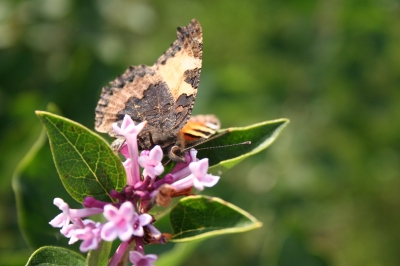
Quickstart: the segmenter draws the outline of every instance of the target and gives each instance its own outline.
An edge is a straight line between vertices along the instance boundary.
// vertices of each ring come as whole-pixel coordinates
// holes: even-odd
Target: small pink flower
[[[174,180],[178,179],[177,181],[171,184],[171,185],[175,190],[180,191],[194,186],[198,190],[202,190],[206,187],[211,187],[215,185],[219,181],[220,177],[211,175],[212,174],[207,174],[208,166],[209,166],[207,157],[199,161],[194,157],[194,161],[189,164],[189,166],[172,175],[174,178]],[[186,177],[182,176],[186,175]]]
[[[129,259],[131,263],[136,266],[153,266],[155,261],[157,260],[158,256],[154,254],[151,254],[145,255],[137,251],[130,251]]]
[[[64,235],[65,237],[70,238],[69,242],[67,243],[70,245],[78,241],[79,239],[75,237],[75,232],[76,230],[85,228],[85,222],[80,219],[76,219],[74,222],[74,223],[68,225],[68,227],[67,231]]]
[[[61,232],[61,233],[65,234],[67,233],[70,222],[69,205],[66,203],[60,198],[56,198],[53,200],[53,204],[57,206],[62,212],[61,214],[57,215],[54,219],[49,222],[50,225],[54,227],[62,227]]]
[[[129,115],[125,115],[123,119],[122,123],[120,127],[117,124],[117,123],[112,124],[113,130],[118,134],[126,137],[126,135],[135,135],[137,136],[140,132],[146,125],[147,124],[145,121],[140,123],[136,125]]]
[[[79,219],[103,212],[104,211],[100,208],[96,208],[76,209],[70,209],[68,204],[64,202],[61,198],[55,198],[53,201],[54,205],[56,205],[62,212],[62,213],[58,215],[51,221],[48,223],[54,227],[63,227],[60,231],[63,235],[67,235],[69,231],[71,229],[69,226],[70,222],[76,223],[78,219]]]
[[[211,187],[213,186],[219,181],[220,177],[209,174],[207,174],[208,166],[209,166],[207,157],[197,162],[192,162],[189,166],[190,169],[194,178],[194,187],[198,190],[203,190],[205,185],[206,188],[207,187]]]
[[[180,191],[193,187],[194,183],[194,179],[193,175],[190,175],[177,181],[171,184],[171,187],[175,189],[176,191]],[[152,196],[154,194],[153,192]]]
[[[147,125],[147,122],[145,121],[136,125],[129,115],[125,115],[120,128],[116,122],[112,125],[114,132],[125,137],[126,141],[126,144],[128,148],[129,157],[131,161],[132,166],[131,167],[131,173],[132,174],[128,175],[127,184],[133,186],[140,181],[140,177],[138,161],[138,150],[137,137],[142,129]],[[123,153],[126,155],[126,152]]]
[[[129,158],[127,158],[123,164],[123,165],[125,169],[127,180],[135,180],[134,179],[133,175],[132,162],[130,158]],[[137,182],[141,179],[139,178],[137,179],[139,180],[134,183],[137,184]],[[136,176],[135,179],[137,178]],[[132,182],[134,181],[130,181]],[[128,181],[127,183],[129,183]]]
[[[103,227],[101,231],[101,239],[108,241],[112,241],[119,237],[123,241],[128,241],[131,237],[133,233],[133,223],[134,219],[136,212],[135,214],[134,208],[131,202],[126,202],[121,205],[119,209],[111,205],[105,206],[103,214],[108,221]]]
[[[140,215],[139,216],[136,212],[133,221],[133,235],[137,236],[141,236],[140,237],[144,235],[144,231],[143,226],[150,224],[153,219],[151,215],[145,213]]]
[[[96,223],[93,221],[88,219],[83,221],[84,225],[86,226],[82,229],[77,229],[74,231],[73,238],[83,240],[80,246],[80,251],[83,252],[88,252],[89,250],[93,250],[98,248],[98,245],[101,240],[100,234],[101,230],[101,223]]]
[[[197,155],[198,151],[193,148],[191,149],[190,149],[189,153],[191,158],[191,162],[195,162],[200,160],[198,158],[197,160]]]
[[[170,174],[173,176],[173,181],[177,181],[191,174],[191,172],[188,166],[192,162],[196,162],[199,160],[196,158],[197,154],[197,150],[196,150],[192,148],[190,151],[185,153],[185,158],[186,162],[180,162],[176,164],[174,168],[171,172]]]
[[[157,144],[150,152],[146,151],[143,151],[140,156],[138,160],[139,163],[142,168],[144,168],[143,173],[143,177],[149,176],[154,180],[156,176],[157,176],[163,173],[164,169],[163,165],[162,165],[161,161],[163,157],[163,153],[161,147]]]

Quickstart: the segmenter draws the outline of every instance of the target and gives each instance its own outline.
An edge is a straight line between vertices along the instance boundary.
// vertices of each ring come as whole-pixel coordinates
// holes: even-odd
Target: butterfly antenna
[[[190,146],[182,150],[182,153],[191,149],[206,142],[207,142],[231,132],[231,129],[227,129],[215,135],[210,137],[211,138],[202,139],[192,142]]]
[[[224,148],[234,146],[243,145],[247,145],[251,144],[251,141],[245,141],[245,142],[233,144],[223,145],[219,146],[207,147],[197,149],[198,151],[201,150],[211,149],[218,148]]]

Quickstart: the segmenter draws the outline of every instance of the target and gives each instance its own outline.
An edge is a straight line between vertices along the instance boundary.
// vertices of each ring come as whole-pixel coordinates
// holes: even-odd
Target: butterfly
[[[189,25],[177,28],[177,38],[165,53],[160,56],[153,66],[131,66],[121,75],[111,82],[109,86],[102,87],[102,92],[95,111],[95,129],[99,132],[108,133],[117,139],[112,146],[117,149],[123,144],[124,139],[113,131],[112,124],[116,122],[119,126],[127,113],[137,123],[147,120],[147,125],[140,133],[138,137],[138,145],[141,150],[149,150],[156,145],[160,146],[165,154],[175,161],[184,161],[183,152],[185,148],[202,139],[207,138],[216,133],[220,126],[218,119],[214,115],[197,116],[190,118],[197,92],[200,78],[202,62],[202,29],[199,22],[193,18]]]

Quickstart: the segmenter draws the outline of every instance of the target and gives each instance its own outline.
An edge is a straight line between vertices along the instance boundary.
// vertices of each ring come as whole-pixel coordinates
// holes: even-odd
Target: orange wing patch
[[[180,143],[189,143],[201,139],[208,138],[212,135],[216,133],[220,128],[220,122],[216,116],[212,115],[198,115],[190,118],[190,119],[186,124],[181,130],[179,134],[179,139],[184,140]]]

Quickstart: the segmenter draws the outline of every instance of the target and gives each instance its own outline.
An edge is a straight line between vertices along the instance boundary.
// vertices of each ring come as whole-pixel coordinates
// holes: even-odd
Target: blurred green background
[[[181,265],[400,265],[400,5],[397,0],[365,1],[354,0],[342,1],[290,0],[242,1],[220,0],[185,1],[181,0],[163,1],[95,0],[89,1],[55,0],[1,0],[0,8],[0,265],[23,265],[32,251],[25,243],[18,229],[15,200],[11,187],[11,178],[15,169],[37,138],[41,126],[33,110],[44,110],[49,102],[54,102],[65,116],[93,129],[95,108],[102,87],[124,71],[129,65],[152,64],[176,38],[176,26],[186,26],[193,17],[202,23],[204,39],[202,75],[194,113],[213,113],[220,117],[223,127],[240,126],[278,118],[289,118],[291,122],[271,148],[242,163],[224,175],[217,187],[206,190],[204,194],[218,196],[248,211],[265,224],[262,228],[251,232],[207,239]],[[53,190],[50,185],[42,183],[44,190]],[[48,179],[59,179],[55,174]]]

